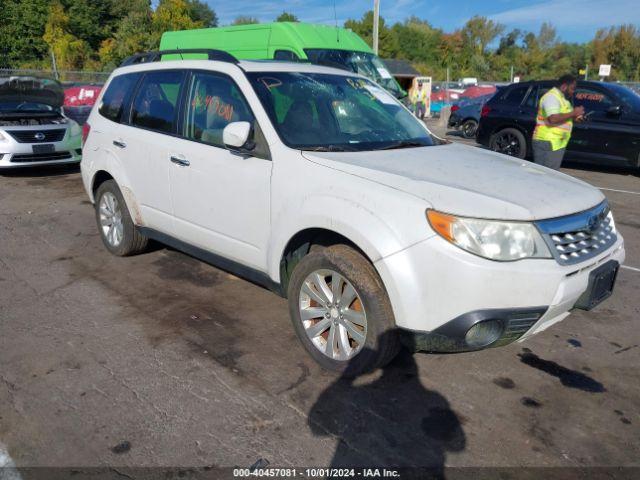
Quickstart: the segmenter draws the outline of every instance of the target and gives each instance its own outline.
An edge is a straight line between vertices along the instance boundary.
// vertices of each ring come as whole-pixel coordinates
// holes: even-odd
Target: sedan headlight
[[[553,258],[545,242],[534,225],[526,222],[510,222],[459,217],[432,210],[427,210],[427,218],[432,228],[442,237],[451,243],[469,252],[488,259],[499,261],[512,261],[527,258]]]
[[[70,120],[71,127],[70,130],[70,135],[71,137],[80,136],[82,133],[82,129],[80,125],[76,122],[72,120]]]

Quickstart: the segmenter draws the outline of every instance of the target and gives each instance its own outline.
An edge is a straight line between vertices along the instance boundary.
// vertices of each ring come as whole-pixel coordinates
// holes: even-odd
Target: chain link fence
[[[0,76],[4,77],[9,76],[31,76],[41,78],[51,78],[59,80],[63,85],[101,85],[105,83],[111,72],[76,71],[70,71],[62,70],[58,71],[30,69],[0,69]]]

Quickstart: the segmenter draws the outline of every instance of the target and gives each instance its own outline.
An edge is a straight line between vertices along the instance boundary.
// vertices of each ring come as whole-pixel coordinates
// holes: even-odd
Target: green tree
[[[51,51],[55,56],[58,69],[65,70],[77,70],[83,68],[88,56],[90,50],[87,42],[74,36],[70,31],[70,19],[65,11],[63,6],[58,0],[51,4],[43,38],[48,45]]]
[[[43,38],[45,27],[49,13],[50,0],[1,0],[0,5],[0,66],[6,68],[32,67],[41,68],[50,68],[49,47]]]
[[[218,17],[214,10],[211,9],[207,3],[200,0],[188,0],[187,3],[190,18],[199,23],[204,27],[218,27]]]
[[[299,22],[299,20],[297,16],[291,13],[284,11],[274,20],[277,22]]]
[[[468,20],[462,30],[462,34],[467,44],[479,55],[484,55],[488,45],[504,31],[504,26],[482,16],[475,16]]]
[[[387,27],[384,18],[380,16],[379,23],[379,56],[383,58],[392,58],[397,56],[400,50],[397,37],[394,31]],[[350,19],[345,22],[344,27],[350,29],[360,36],[371,47],[373,43],[373,11],[368,11],[363,16],[361,20],[354,20]]]

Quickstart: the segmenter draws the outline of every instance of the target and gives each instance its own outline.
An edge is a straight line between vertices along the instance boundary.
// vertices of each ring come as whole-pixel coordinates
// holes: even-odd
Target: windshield
[[[612,89],[624,103],[634,111],[640,113],[640,95],[634,91],[622,85],[610,84],[610,86]]]
[[[273,124],[285,144],[293,148],[304,150],[349,151],[361,151],[434,145],[435,141],[426,128],[390,94],[366,79],[340,75],[292,72],[258,72],[247,74]]]
[[[13,112],[49,112],[53,111],[53,107],[49,105],[44,104],[40,103],[28,102],[10,102],[0,101],[0,112],[8,113]]]
[[[323,65],[338,68],[345,69],[364,76],[373,80],[392,93],[397,98],[402,98],[406,96],[406,92],[404,92],[390,73],[385,65],[376,55],[369,53],[343,50],[321,49],[305,49],[305,52],[310,62],[314,64]]]

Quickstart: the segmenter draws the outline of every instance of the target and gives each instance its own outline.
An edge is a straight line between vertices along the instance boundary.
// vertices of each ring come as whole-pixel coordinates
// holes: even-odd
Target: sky
[[[506,26],[507,31],[513,28],[537,32],[544,21],[551,22],[556,28],[560,38],[565,41],[582,42],[592,39],[597,29],[630,22],[640,28],[640,0],[431,0],[380,0],[381,14],[387,23],[394,23],[412,15],[428,20],[434,26],[449,32],[461,27],[473,15],[483,15],[498,21]],[[301,21],[334,24],[336,18],[340,27],[349,18],[359,19],[368,10],[372,9],[373,0],[335,0],[335,15],[333,0],[281,0],[277,1],[263,0],[205,0],[216,12],[222,25],[229,24],[239,15],[253,16],[264,22],[271,21],[283,11],[294,13]]]

